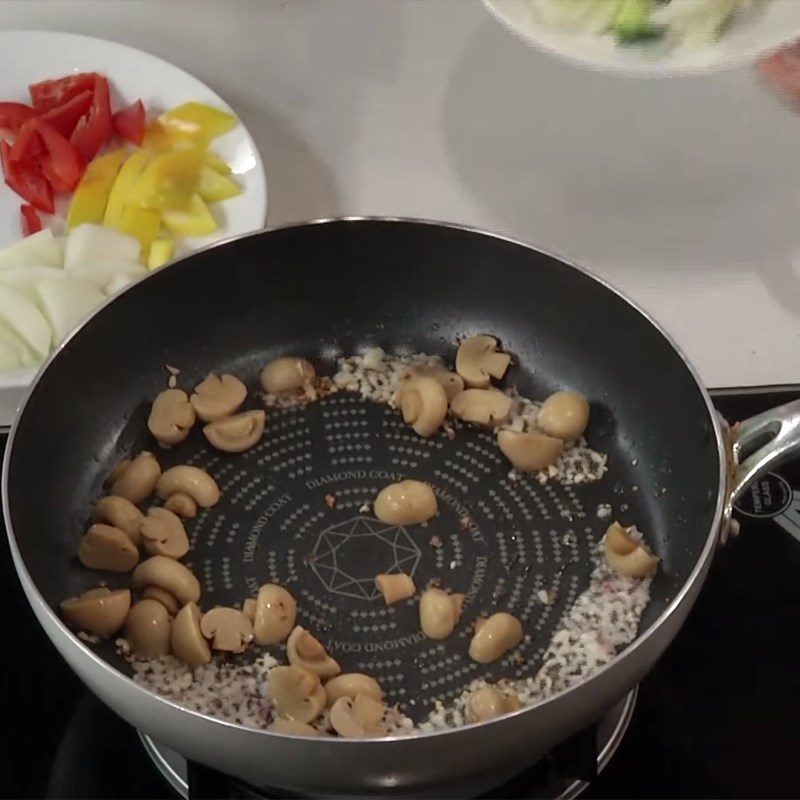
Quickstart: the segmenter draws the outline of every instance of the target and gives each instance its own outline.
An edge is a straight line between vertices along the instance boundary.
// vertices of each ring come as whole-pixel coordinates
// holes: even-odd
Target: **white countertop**
[[[252,132],[265,159],[269,186],[269,224],[340,214],[392,214],[447,219],[511,234],[573,259],[606,276],[640,302],[672,332],[710,386],[800,383],[800,210],[800,119],[765,92],[748,69],[700,79],[628,80],[577,69],[526,47],[491,20],[476,0],[149,0],[4,0],[1,27],[65,30],[116,40],[152,52],[192,72],[226,98]]]

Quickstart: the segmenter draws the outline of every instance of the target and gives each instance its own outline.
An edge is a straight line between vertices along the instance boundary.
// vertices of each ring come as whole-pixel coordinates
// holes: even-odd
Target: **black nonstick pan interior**
[[[96,575],[80,566],[74,554],[106,474],[123,457],[155,446],[145,426],[150,399],[166,386],[166,364],[180,368],[179,386],[189,390],[210,371],[236,373],[253,389],[247,407],[259,407],[257,372],[271,358],[289,353],[311,357],[322,375],[335,372],[335,357],[367,347],[440,354],[452,363],[457,337],[485,331],[498,337],[516,360],[505,382],[536,399],[562,387],[582,391],[592,402],[589,444],[609,457],[609,473],[598,483],[569,487],[508,478],[509,466],[487,432],[460,430],[456,438],[418,439],[392,410],[343,392],[304,408],[270,412],[267,434],[256,448],[240,456],[212,452],[198,430],[176,449],[157,451],[163,466],[190,462],[210,470],[224,491],[221,502],[188,525],[193,544],[188,560],[204,586],[202,607],[241,602],[267,580],[286,584],[298,599],[299,621],[317,633],[347,671],[365,671],[378,677],[391,699],[406,703],[412,716],[436,698],[451,697],[488,671],[466,657],[469,623],[441,644],[421,637],[414,601],[387,608],[373,587],[375,573],[397,570],[413,573],[418,588],[439,577],[443,586],[469,594],[466,622],[493,610],[509,610],[520,616],[528,636],[519,656],[492,664],[488,675],[532,675],[562,612],[588,583],[592,553],[610,520],[597,518],[597,505],[610,502],[620,522],[638,525],[663,562],[643,624],[654,622],[686,580],[709,533],[719,488],[716,446],[703,394],[678,352],[647,319],[612,291],[580,271],[517,243],[463,229],[420,222],[360,220],[298,226],[240,239],[193,256],[130,289],[99,313],[65,345],[38,382],[19,421],[9,465],[8,488],[12,527],[33,582],[52,607],[104,579],[112,586],[127,586],[128,576]],[[429,481],[438,491],[440,514],[426,528],[392,529],[361,510],[384,485],[403,476]],[[536,597],[539,589],[554,591],[558,601],[549,608]],[[99,652],[125,670],[108,644]]]

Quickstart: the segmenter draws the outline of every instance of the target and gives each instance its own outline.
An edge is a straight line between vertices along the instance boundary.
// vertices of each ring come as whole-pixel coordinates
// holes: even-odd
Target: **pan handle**
[[[734,466],[731,478],[731,504],[736,501],[751,482],[770,467],[784,460],[794,453],[800,454],[800,400],[796,400],[761,413],[733,426],[730,432]]]

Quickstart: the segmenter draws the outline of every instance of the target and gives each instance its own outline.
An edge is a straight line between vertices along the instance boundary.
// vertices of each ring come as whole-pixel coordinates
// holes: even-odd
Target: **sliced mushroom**
[[[543,469],[557,462],[563,450],[563,441],[537,432],[519,432],[508,430],[500,430],[497,435],[498,446],[502,453],[507,457],[514,467],[524,472],[535,472]]]
[[[246,399],[247,391],[245,384],[233,375],[227,374],[221,376],[211,373],[196,386],[190,398],[190,402],[198,418],[204,422],[212,422],[235,413]]]
[[[161,474],[161,467],[153,454],[147,451],[142,451],[132,460],[123,461],[112,473],[113,478],[110,489],[112,495],[123,497],[133,503],[139,503],[146,499],[154,490]]]
[[[88,568],[120,572],[127,572],[133,569],[139,561],[139,552],[127,534],[118,528],[100,523],[91,526],[79,542],[78,551],[78,557],[82,564]]]
[[[340,736],[351,738],[379,737],[386,734],[386,728],[382,721],[386,708],[384,704],[368,696],[359,694],[355,699],[345,696],[338,699],[332,706],[330,710],[330,719],[331,725]]]
[[[296,357],[281,357],[267,364],[262,370],[260,378],[264,391],[270,394],[279,394],[303,388],[312,384],[316,375],[313,365],[307,359]]]
[[[236,453],[245,451],[258,443],[263,435],[266,421],[266,414],[264,410],[252,410],[212,422],[204,426],[203,432],[210,444],[221,451]]]
[[[220,491],[216,481],[205,471],[197,467],[186,465],[180,465],[167,470],[159,478],[155,488],[159,498],[166,499],[177,493],[187,494],[202,508],[211,507],[219,501]]]
[[[183,524],[177,515],[165,508],[157,507],[151,507],[142,522],[140,529],[145,551],[151,555],[161,555],[176,559],[183,557],[189,550],[189,540]]]
[[[413,430],[422,437],[432,436],[440,427],[446,418],[448,407],[448,399],[444,388],[438,381],[430,377],[417,377],[403,384],[398,393],[398,404],[405,422],[412,425]]]
[[[379,702],[383,700],[384,694],[379,684],[374,678],[362,673],[345,673],[331,679],[325,683],[326,703],[329,708],[341,697],[348,697],[353,699],[360,694],[371,698]]]
[[[420,377],[433,378],[444,388],[448,402],[457,394],[465,389],[463,379],[456,373],[450,371],[440,364],[416,364],[407,368],[401,375],[401,392],[405,382],[409,382]],[[398,397],[395,401],[399,407]]]
[[[299,666],[278,666],[271,669],[268,675],[266,694],[280,716],[302,723],[310,723],[321,713],[325,706],[326,697],[319,676]]]
[[[288,637],[295,625],[297,606],[295,599],[285,588],[275,584],[266,584],[260,587],[255,604],[253,619],[254,635],[256,644],[264,646],[278,644]]]
[[[131,593],[128,589],[112,591],[105,586],[82,593],[79,597],[65,600],[59,605],[65,621],[74,628],[105,638],[110,637],[123,626],[131,604]]]
[[[253,640],[253,625],[243,612],[237,609],[228,607],[216,607],[203,615],[200,624],[201,631],[206,638],[213,639],[212,648],[216,650],[237,653],[243,652],[248,644]]]
[[[111,495],[100,499],[95,505],[92,516],[94,522],[106,523],[123,531],[136,546],[141,545],[140,525],[143,518],[142,512],[131,502],[123,497]]]
[[[166,499],[163,507],[172,512],[185,519],[193,519],[197,514],[198,507],[196,501],[188,494],[181,492],[177,492]]]
[[[184,605],[191,602],[195,603],[199,600],[201,592],[200,585],[197,579],[187,567],[179,562],[166,556],[157,555],[149,558],[137,566],[132,575],[132,585],[134,589],[141,590],[151,585],[157,586],[169,592],[176,597],[179,602]]]
[[[506,612],[499,612],[492,615],[477,628],[469,646],[469,656],[475,661],[482,664],[490,663],[498,659],[521,642],[524,634],[519,619]]]
[[[542,404],[537,415],[537,423],[548,435],[563,439],[576,439],[582,436],[588,425],[590,410],[589,402],[582,394],[572,391],[560,391],[549,396]]]
[[[143,599],[151,599],[160,602],[172,616],[176,615],[180,609],[180,605],[176,597],[169,592],[157,586],[148,586],[142,593]]]
[[[405,480],[385,487],[379,493],[374,504],[375,515],[383,522],[393,525],[403,525],[423,523],[433,517],[437,512],[437,503],[435,495],[431,487],[422,482],[414,480]]]
[[[498,342],[494,337],[486,335],[477,335],[465,339],[459,347],[456,356],[456,370],[468,387],[477,388],[484,388],[489,386],[492,377],[499,379],[503,377],[511,361],[511,357],[507,353],[497,352]]]
[[[636,533],[635,525],[627,529],[615,521],[607,530],[604,541],[604,554],[609,567],[618,574],[623,576],[641,578],[651,576],[656,572],[660,560],[648,551],[643,544],[631,535]]]
[[[465,390],[454,397],[451,402],[450,407],[452,412],[463,421],[481,425],[494,426],[502,424],[508,420],[511,410],[512,402],[510,397],[498,389],[484,389],[472,388]]]
[[[152,599],[143,599],[132,606],[127,616],[125,627],[125,636],[134,652],[142,656],[156,658],[169,654],[170,646],[171,620],[167,609],[159,602]]]
[[[452,633],[460,617],[464,596],[460,594],[450,595],[438,588],[432,587],[425,590],[420,598],[419,611],[420,626],[423,633],[429,638],[436,640],[442,640],[448,638]]]
[[[517,696],[513,694],[503,694],[496,688],[492,686],[483,686],[470,693],[466,703],[467,717],[470,722],[481,722],[498,717],[518,709],[520,705]]]
[[[201,631],[200,622],[202,614],[194,602],[189,602],[182,608],[173,621],[170,642],[172,651],[175,656],[193,669],[211,661],[212,657],[211,651]]]
[[[164,446],[176,445],[186,439],[196,419],[195,411],[186,393],[182,390],[174,388],[169,388],[158,394],[153,402],[147,424],[150,431],[160,444]]]
[[[283,734],[302,736],[320,736],[321,732],[309,724],[286,718],[278,717],[273,722],[268,728],[271,732]]]
[[[412,597],[416,590],[413,580],[408,574],[402,573],[394,573],[390,574],[381,574],[376,576],[375,581],[376,586],[383,596],[386,605],[391,605],[395,603]]]
[[[289,636],[287,643],[287,657],[291,665],[301,667],[312,672],[324,680],[338,675],[341,671],[339,664],[327,653],[323,645],[309,632],[300,626],[296,626]]]

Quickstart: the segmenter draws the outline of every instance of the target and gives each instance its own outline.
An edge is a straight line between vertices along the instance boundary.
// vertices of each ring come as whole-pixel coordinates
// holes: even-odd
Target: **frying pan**
[[[589,273],[516,241],[452,225],[400,219],[342,219],[286,227],[222,243],[157,272],[109,302],[66,341],[38,376],[16,420],[6,452],[3,476],[4,514],[18,574],[38,619],[65,659],[95,693],[131,724],[189,758],[250,783],[306,794],[476,794],[530,763],[551,747],[596,719],[644,676],[680,628],[702,585],[718,540],[728,526],[732,497],[772,461],[797,445],[797,406],[785,407],[734,429],[727,449],[725,430],[693,369],[666,334],[630,301]],[[488,723],[424,735],[384,740],[308,739],[251,729],[183,709],[137,686],[111,644],[89,647],[59,620],[58,603],[106,579],[110,587],[127,586],[127,576],[93,574],[76,563],[76,545],[108,471],[126,455],[155,447],[145,427],[150,401],[166,384],[165,364],[180,368],[180,386],[190,389],[210,371],[235,373],[255,389],[260,367],[279,354],[311,356],[321,374],[335,372],[335,357],[378,345],[389,352],[435,352],[453,361],[456,337],[490,331],[516,359],[506,381],[534,399],[565,387],[581,391],[591,400],[590,445],[608,455],[609,473],[598,483],[568,486],[508,480],[508,467],[485,432],[464,430],[454,439],[421,440],[399,421],[397,413],[353,395],[337,394],[298,410],[271,412],[263,442],[242,456],[211,452],[198,431],[176,449],[157,451],[163,467],[187,462],[206,467],[222,485],[222,502],[192,521],[190,563],[203,585],[202,607],[240,602],[267,580],[286,584],[299,601],[299,621],[317,633],[347,671],[369,671],[418,722],[435,700],[455,697],[473,678],[533,675],[561,615],[588,583],[592,555],[609,521],[598,518],[597,505],[610,502],[623,523],[638,525],[662,561],[636,641],[592,677],[535,705]],[[370,586],[375,573],[401,568],[413,574],[418,587],[438,575],[447,587],[468,592],[469,607],[457,633],[444,643],[421,638],[414,603],[386,608]],[[372,516],[361,508],[385,485],[403,475],[431,482],[439,494],[440,515],[425,529],[399,529],[377,536]],[[528,636],[518,656],[481,668],[465,656],[473,618],[501,608],[519,615]],[[336,565],[321,568],[337,534],[343,542]],[[557,603],[548,608],[535,601],[540,588],[555,591]],[[466,511],[481,536],[465,535],[459,522]],[[338,499],[333,509],[323,499],[331,493]],[[445,547],[428,546],[434,533]],[[259,406],[254,390],[247,407]]]

